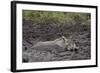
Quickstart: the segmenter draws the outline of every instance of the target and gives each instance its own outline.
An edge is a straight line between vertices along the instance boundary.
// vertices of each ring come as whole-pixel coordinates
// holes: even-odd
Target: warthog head
[[[65,50],[70,50],[71,51],[76,50],[74,51],[78,50],[78,48],[75,43],[75,42],[70,39],[65,38],[67,37],[62,36],[61,38],[55,40],[57,45],[59,45],[61,47],[65,48]]]
[[[75,51],[76,51],[80,48],[76,46],[75,42],[74,42],[71,40],[69,40],[68,43],[68,45],[66,45],[66,50]]]

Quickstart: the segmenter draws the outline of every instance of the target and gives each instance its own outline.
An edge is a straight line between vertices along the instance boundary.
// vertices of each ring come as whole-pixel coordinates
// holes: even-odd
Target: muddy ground
[[[60,61],[75,60],[84,60],[91,59],[91,45],[90,43],[91,39],[90,28],[88,28],[84,26],[76,26],[72,25],[74,26],[62,25],[63,26],[59,25],[59,26],[55,24],[47,24],[49,25],[45,24],[43,25],[34,23],[34,22],[23,20],[23,42],[22,46],[23,44],[22,53],[22,60],[24,63],[31,62],[40,62],[55,61]],[[73,40],[73,42],[80,48],[76,51],[67,50],[63,51],[60,51],[56,53],[54,52],[59,50],[55,50],[54,51],[55,47],[56,46],[49,46],[45,48],[50,49],[48,48],[52,49],[52,51],[50,50],[36,50],[36,48],[31,48],[34,44],[40,41],[48,41],[53,40],[61,36],[58,35],[63,35],[67,38]],[[56,47],[57,48],[61,49],[61,47],[57,46]],[[42,47],[37,47],[40,48],[44,48]]]

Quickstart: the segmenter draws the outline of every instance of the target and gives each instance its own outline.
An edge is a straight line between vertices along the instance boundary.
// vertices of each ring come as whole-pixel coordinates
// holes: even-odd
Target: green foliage
[[[75,24],[79,25],[80,24],[84,24],[84,22],[87,26],[86,22],[88,22],[89,21],[91,16],[90,15],[89,13],[82,13],[68,12],[59,12],[45,11],[37,11],[27,10],[23,10],[23,18],[26,20],[30,20],[34,22],[35,23],[39,23],[43,24],[41,23],[46,24],[53,24],[51,23],[56,24],[69,24],[67,25],[71,24],[69,25],[75,25]]]

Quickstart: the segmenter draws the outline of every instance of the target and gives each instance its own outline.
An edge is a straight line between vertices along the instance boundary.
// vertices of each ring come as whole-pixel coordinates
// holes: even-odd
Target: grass
[[[77,24],[75,25],[79,24],[84,23],[90,20],[90,14],[88,13],[82,13],[68,12],[59,12],[45,11],[35,11],[27,10],[23,10],[23,15],[24,19],[34,21],[32,22],[47,24],[53,24],[51,23],[60,24],[71,24],[69,25]]]

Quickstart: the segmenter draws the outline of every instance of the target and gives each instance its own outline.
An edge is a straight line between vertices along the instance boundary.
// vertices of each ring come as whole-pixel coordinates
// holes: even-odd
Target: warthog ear
[[[62,39],[65,41],[63,42],[69,41],[65,38],[67,37],[62,36]]]

